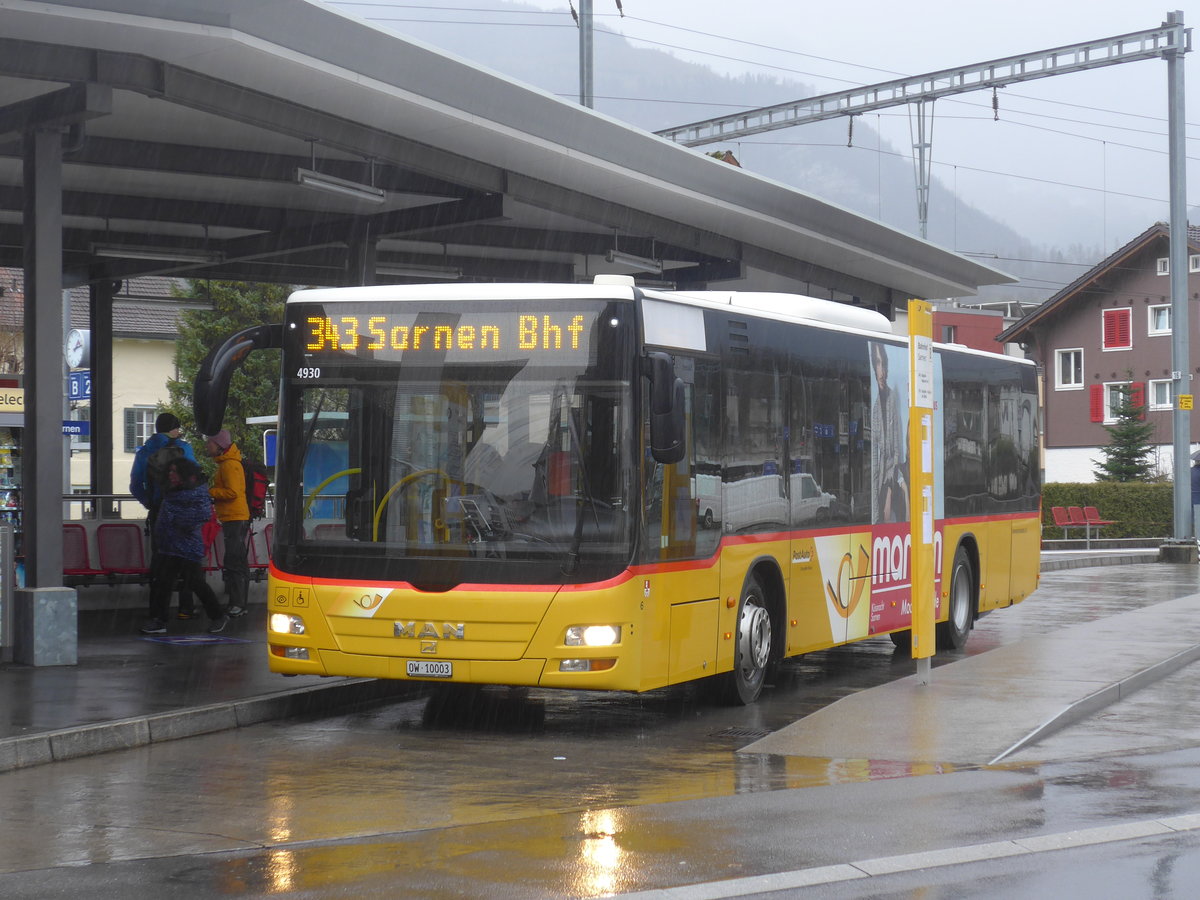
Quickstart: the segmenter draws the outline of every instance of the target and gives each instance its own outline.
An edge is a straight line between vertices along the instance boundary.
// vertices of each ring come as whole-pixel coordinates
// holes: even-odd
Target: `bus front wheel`
[[[955,554],[951,571],[948,600],[949,604],[948,619],[936,625],[937,645],[939,649],[950,650],[960,649],[965,645],[971,628],[974,611],[975,583],[974,571],[967,553],[960,545]]]
[[[724,697],[727,702],[740,705],[752,704],[761,693],[769,665],[773,637],[771,619],[762,585],[757,578],[752,576],[747,582],[740,600],[737,621],[734,667],[733,671],[722,676]]]

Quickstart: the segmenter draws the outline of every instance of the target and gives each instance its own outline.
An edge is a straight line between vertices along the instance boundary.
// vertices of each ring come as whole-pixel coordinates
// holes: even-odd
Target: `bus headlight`
[[[311,660],[309,648],[287,647],[275,645],[270,645],[270,652],[274,655],[286,659],[307,661]]]
[[[559,668],[561,672],[581,673],[585,672],[606,671],[615,667],[616,659],[565,659],[560,661]]]
[[[303,635],[306,631],[303,619],[299,616],[286,613],[272,613],[269,618],[269,629],[271,633],[282,634]]]
[[[612,646],[620,643],[621,637],[621,627],[614,625],[593,625],[587,626],[577,625],[569,627],[566,631],[564,642],[566,646],[582,646],[589,647]]]

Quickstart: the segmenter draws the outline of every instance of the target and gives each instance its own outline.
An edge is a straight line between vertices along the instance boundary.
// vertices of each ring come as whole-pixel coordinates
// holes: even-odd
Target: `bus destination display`
[[[589,353],[598,311],[527,312],[485,311],[456,313],[398,312],[379,313],[377,306],[374,312],[346,312],[323,309],[304,311],[290,325],[293,346],[308,358],[340,354],[361,355],[383,360],[404,358],[405,362],[419,362],[424,355],[432,362],[523,358],[552,353],[557,361],[565,356]]]

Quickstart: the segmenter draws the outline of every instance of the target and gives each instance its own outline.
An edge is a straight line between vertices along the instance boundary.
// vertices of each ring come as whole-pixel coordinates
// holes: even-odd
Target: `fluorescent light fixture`
[[[463,273],[461,268],[448,266],[396,265],[384,265],[376,265],[376,274],[397,277],[401,277],[436,280],[456,280],[461,278]]]
[[[614,249],[607,252],[606,259],[608,263],[621,265],[638,270],[654,274],[663,274],[663,261],[637,256]]]
[[[161,246],[148,246],[117,244],[102,244],[96,243],[91,246],[92,255],[99,257],[121,259],[133,259],[153,261],[195,263],[215,263],[223,260],[223,254],[213,251],[207,251]]]
[[[387,197],[383,189],[321,173],[311,169],[297,168],[295,178],[299,184],[371,203],[383,203]]]

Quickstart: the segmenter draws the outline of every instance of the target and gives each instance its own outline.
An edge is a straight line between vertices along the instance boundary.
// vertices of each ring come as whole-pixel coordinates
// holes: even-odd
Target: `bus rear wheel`
[[[974,613],[975,583],[974,571],[967,553],[961,545],[956,551],[951,571],[948,600],[949,610],[947,621],[938,623],[936,627],[937,647],[944,650],[960,650],[966,643],[971,627]]]
[[[727,702],[738,705],[748,705],[756,701],[762,690],[770,663],[773,636],[771,619],[762,585],[756,577],[751,576],[746,583],[739,605],[737,621],[734,667],[733,671],[722,676],[723,697]]]

